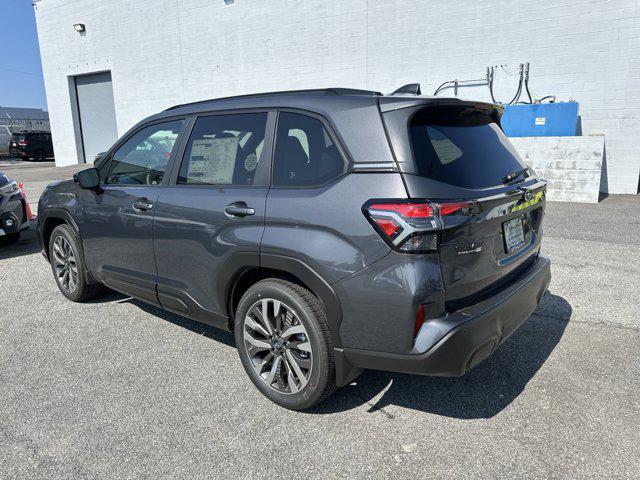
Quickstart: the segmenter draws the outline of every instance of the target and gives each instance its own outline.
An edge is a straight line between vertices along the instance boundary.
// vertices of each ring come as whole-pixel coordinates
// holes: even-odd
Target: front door
[[[276,116],[265,111],[203,116],[196,120],[186,145],[181,163],[175,167],[170,183],[161,193],[155,208],[154,231],[154,244],[158,272],[157,285],[159,301],[164,308],[222,328],[227,328],[226,298],[232,278],[241,266],[259,265],[259,247],[264,228],[265,201],[268,190],[271,135]]]
[[[111,154],[101,169],[101,187],[96,191],[82,190],[80,194],[82,207],[79,226],[86,261],[89,268],[97,278],[113,289],[158,304],[155,291],[156,271],[153,244],[153,232],[152,225],[155,207],[164,181],[165,172],[184,121],[179,119],[143,127],[133,134]]]

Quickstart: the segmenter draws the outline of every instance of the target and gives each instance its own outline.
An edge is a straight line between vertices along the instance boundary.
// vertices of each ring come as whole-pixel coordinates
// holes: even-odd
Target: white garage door
[[[117,140],[117,134],[112,84],[110,71],[95,74],[85,75],[75,77],[76,90],[85,161],[91,164],[97,154],[106,150]]]

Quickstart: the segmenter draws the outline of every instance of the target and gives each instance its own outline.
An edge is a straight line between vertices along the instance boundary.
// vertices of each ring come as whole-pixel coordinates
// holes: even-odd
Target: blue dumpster
[[[561,136],[575,136],[577,132],[579,102],[559,102],[553,103],[518,105],[506,105],[501,121],[502,128],[507,136],[516,137]]]

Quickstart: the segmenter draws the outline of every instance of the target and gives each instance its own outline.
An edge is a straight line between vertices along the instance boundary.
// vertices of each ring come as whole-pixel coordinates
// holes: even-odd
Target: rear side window
[[[288,112],[279,113],[273,170],[273,186],[304,187],[320,186],[327,183],[343,174],[346,170],[346,163],[322,122],[316,118],[300,114]]]
[[[268,113],[247,113],[219,115],[198,118],[194,126],[186,148],[177,181],[178,184],[220,185],[254,185],[254,180],[259,162],[264,161],[262,157]]]
[[[500,185],[504,177],[510,173],[525,167],[517,153],[498,125],[482,111],[471,108],[428,108],[418,112],[411,118],[409,127],[411,144],[418,174],[424,177],[464,188],[473,189],[485,188]]]

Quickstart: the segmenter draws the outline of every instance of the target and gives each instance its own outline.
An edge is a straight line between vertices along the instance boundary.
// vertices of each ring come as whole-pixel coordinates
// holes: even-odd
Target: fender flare
[[[340,327],[342,320],[342,311],[339,299],[331,286],[311,267],[299,259],[281,255],[260,253],[260,267],[272,269],[293,275],[306,285],[322,302],[326,312],[334,350],[336,384],[339,388],[348,384],[359,375],[363,370],[352,365],[344,355],[340,334]]]
[[[228,292],[231,296],[238,281],[242,278],[243,274],[257,267],[279,271],[285,274],[293,275],[297,278],[320,299],[326,311],[328,324],[331,332],[331,336],[334,347],[342,348],[342,345],[339,333],[342,316],[342,311],[339,300],[331,286],[316,272],[308,265],[301,260],[283,255],[261,253],[259,257],[259,265],[246,265],[236,270],[237,274],[233,276],[233,280],[229,286]],[[229,312],[229,318],[232,318],[232,312]]]
[[[37,229],[38,237],[47,261],[49,261],[48,245],[45,245],[44,236],[44,227],[48,219],[55,218],[63,220],[69,225],[80,240],[80,246],[82,259],[83,263],[84,271],[88,279],[94,283],[98,283],[87,268],[84,256],[84,249],[82,239],[79,228],[72,215],[67,211],[63,209],[53,208],[48,208],[43,213],[38,215],[37,223],[38,227]]]
[[[48,208],[43,213],[38,215],[37,221],[38,229],[38,237],[45,252],[47,253],[48,245],[45,245],[44,238],[44,227],[48,219],[53,218],[64,220],[74,231],[76,235],[80,238],[79,228],[72,216],[66,210],[54,208]]]

